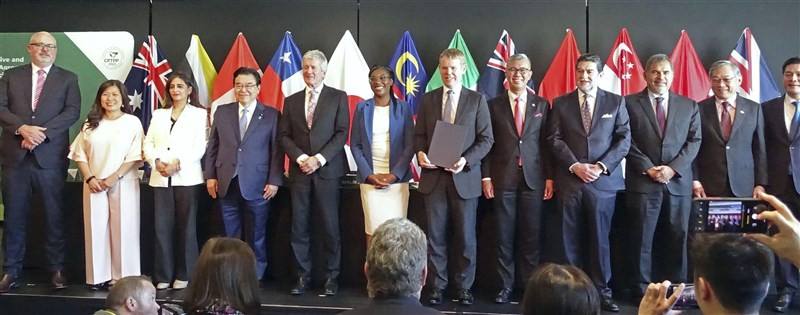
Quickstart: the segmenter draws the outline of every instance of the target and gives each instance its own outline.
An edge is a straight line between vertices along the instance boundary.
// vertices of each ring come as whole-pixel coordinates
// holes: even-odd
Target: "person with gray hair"
[[[685,282],[687,275],[687,243],[692,196],[693,162],[699,149],[702,136],[700,115],[697,103],[670,91],[674,73],[670,59],[665,54],[657,54],[650,57],[646,63],[645,76],[647,87],[640,92],[626,96],[626,105],[630,116],[631,146],[626,165],[626,204],[631,214],[630,253],[634,261],[630,285],[636,300],[644,294],[653,276],[653,257],[660,257],[664,267],[660,274],[674,282]],[[659,246],[653,246],[657,226],[664,227]]]
[[[395,218],[386,221],[376,229],[370,241],[364,269],[367,280],[367,290],[371,300],[370,306],[341,313],[346,315],[377,314],[387,315],[398,314],[442,314],[438,311],[421,305],[419,298],[427,276],[427,246],[426,235],[417,225],[405,218]]]
[[[553,185],[552,174],[549,167],[551,156],[543,141],[545,124],[550,111],[548,101],[534,94],[528,87],[532,74],[531,62],[525,54],[514,54],[507,62],[505,75],[509,85],[508,91],[499,95],[488,103],[495,143],[481,164],[483,196],[493,200],[493,222],[497,230],[496,269],[500,279],[500,286],[494,300],[499,304],[508,303],[516,282],[518,287],[524,287],[527,279],[539,263],[541,253],[542,227],[542,202],[553,197]],[[515,267],[515,259],[520,262]]]
[[[699,106],[703,139],[695,163],[695,179],[693,183],[693,193],[695,197],[755,197],[758,192],[764,192],[767,184],[767,163],[764,133],[764,117],[761,105],[744,97],[740,97],[737,92],[742,82],[742,77],[737,66],[727,60],[718,60],[711,65],[709,74],[714,95],[700,102]]]
[[[154,315],[159,314],[160,307],[156,301],[156,290],[147,276],[129,276],[121,279],[112,287],[105,301],[106,308],[95,312],[94,315]]]
[[[344,149],[350,127],[348,98],[345,92],[323,84],[327,68],[327,59],[320,50],[312,50],[305,53],[302,60],[302,73],[306,88],[286,98],[284,104],[283,116],[279,124],[279,139],[291,162],[288,170],[292,210],[291,247],[295,263],[297,281],[289,294],[296,295],[304,294],[311,282],[312,259],[311,254],[312,230],[315,238],[321,240],[324,254],[325,274],[324,295],[331,296],[337,294],[341,251],[339,225],[339,183],[346,170],[346,160]],[[312,216],[318,218],[321,224],[311,224]]]

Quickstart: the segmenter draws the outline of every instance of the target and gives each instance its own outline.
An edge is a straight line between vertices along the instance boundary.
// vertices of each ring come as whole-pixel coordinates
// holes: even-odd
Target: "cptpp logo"
[[[103,52],[102,57],[102,61],[105,66],[110,69],[115,69],[119,67],[123,64],[124,56],[122,50],[116,47],[109,47]]]

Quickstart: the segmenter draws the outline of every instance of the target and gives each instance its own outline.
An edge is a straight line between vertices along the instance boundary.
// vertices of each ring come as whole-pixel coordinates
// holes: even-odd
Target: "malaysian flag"
[[[428,77],[409,31],[405,31],[397,45],[396,49],[389,63],[389,67],[395,71],[396,81],[393,87],[393,94],[397,99],[404,100],[412,108],[412,112],[416,114],[418,106],[421,101],[421,97],[424,93],[424,87],[427,85]]]
[[[754,37],[749,27],[744,29],[733,50],[730,55],[729,60],[737,65],[742,76],[742,83],[740,87],[739,93],[745,97],[759,103],[778,97],[781,95],[766,62]]]
[[[147,131],[153,111],[158,108],[160,103],[164,101],[166,78],[172,71],[168,62],[159,48],[154,36],[149,35],[139,51],[133,62],[132,67],[124,83],[131,100],[131,106],[133,113],[140,119],[145,132]]]
[[[478,91],[485,95],[488,100],[492,99],[504,92],[510,87],[505,75],[507,63],[510,57],[515,54],[515,44],[507,31],[503,30],[496,46],[486,65],[485,69],[481,75],[478,84]],[[533,92],[533,84],[531,79],[528,89]]]

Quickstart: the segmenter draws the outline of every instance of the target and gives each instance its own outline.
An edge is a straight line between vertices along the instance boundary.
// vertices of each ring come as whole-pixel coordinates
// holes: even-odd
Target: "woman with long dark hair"
[[[124,84],[117,80],[108,80],[100,85],[93,106],[81,131],[70,146],[69,158],[75,161],[85,181],[83,192],[83,208],[85,239],[86,271],[86,281],[90,289],[95,290],[106,287],[122,277],[140,274],[140,248],[139,244],[140,226],[140,201],[139,180],[137,169],[142,159],[142,145],[143,131],[141,123],[138,118],[130,114],[130,102]]]
[[[183,289],[188,285],[189,277],[198,255],[198,249],[196,231],[196,219],[198,203],[198,191],[204,183],[201,162],[206,147],[207,111],[199,102],[194,82],[187,74],[180,72],[173,72],[166,81],[167,90],[164,107],[154,111],[144,143],[144,156],[152,170],[149,182],[154,191],[155,231],[155,258],[154,275],[157,290],[168,289],[172,283],[172,289]]]

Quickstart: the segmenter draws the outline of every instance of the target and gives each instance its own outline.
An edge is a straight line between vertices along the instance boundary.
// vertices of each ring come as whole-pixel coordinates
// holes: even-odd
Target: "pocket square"
[[[745,114],[745,111],[741,110],[740,112],[741,114]]]
[[[613,116],[612,114],[608,113],[607,113],[603,115],[602,114],[601,119],[603,119],[612,118]]]

